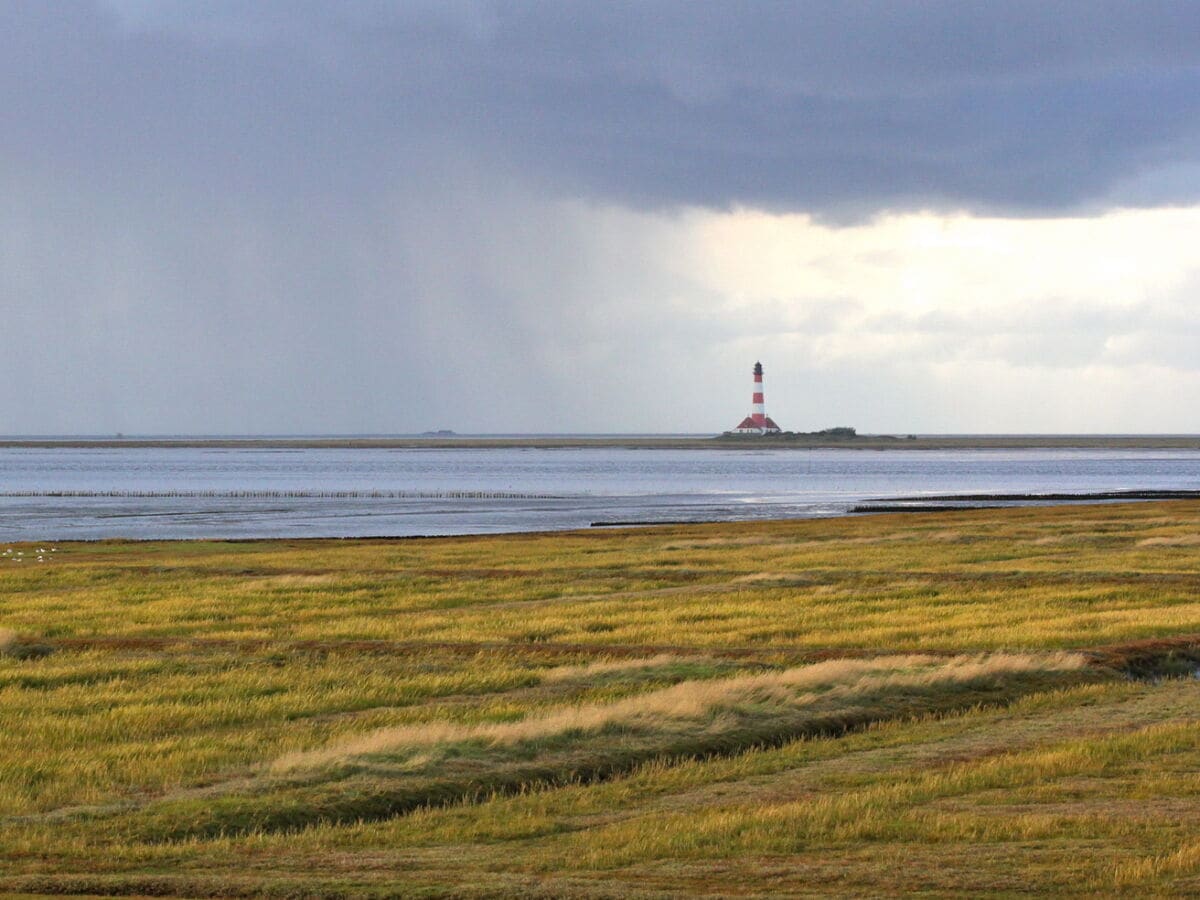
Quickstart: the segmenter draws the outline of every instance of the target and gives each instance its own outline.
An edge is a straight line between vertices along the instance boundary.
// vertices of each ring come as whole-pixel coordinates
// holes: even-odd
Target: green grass
[[[1200,654],[1200,502],[1172,502],[433,540],[11,545],[27,561],[0,563],[0,890],[31,893],[213,895],[624,895],[826,893],[1186,893],[1200,890],[1200,683],[1189,676]],[[43,564],[29,559],[36,546],[58,548]]]

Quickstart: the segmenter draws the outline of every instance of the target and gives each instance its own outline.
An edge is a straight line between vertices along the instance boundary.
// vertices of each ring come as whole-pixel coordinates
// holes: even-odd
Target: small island
[[[874,444],[916,439],[915,434],[902,438],[891,435],[859,435],[854,427],[838,426],[811,432],[801,432],[785,431],[761,433],[741,433],[734,431],[726,431],[714,440],[726,442],[785,444],[803,443],[820,444],[825,447],[831,444],[863,442]]]

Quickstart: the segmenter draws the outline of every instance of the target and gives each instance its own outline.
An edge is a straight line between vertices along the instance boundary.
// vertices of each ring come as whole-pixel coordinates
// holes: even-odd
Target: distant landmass
[[[716,440],[728,440],[740,442],[755,442],[768,441],[772,443],[801,442],[819,442],[823,443],[852,442],[860,440],[869,440],[873,443],[907,440],[916,440],[916,435],[908,435],[904,438],[890,435],[881,435],[859,436],[855,428],[846,426],[838,426],[811,432],[801,432],[785,431],[763,434],[728,431],[718,436]]]
[[[659,435],[640,434],[540,435],[462,435],[449,429],[410,435],[215,436],[148,436],[115,438],[70,436],[0,436],[0,448],[100,448],[115,447],[294,448],[435,449],[440,447],[467,448],[592,448],[619,447],[631,449],[743,449],[758,447],[806,449],[831,448],[886,450],[1041,449],[1157,449],[1200,450],[1200,435],[1164,434],[899,434],[861,434],[847,425],[810,432],[782,432],[775,434]]]

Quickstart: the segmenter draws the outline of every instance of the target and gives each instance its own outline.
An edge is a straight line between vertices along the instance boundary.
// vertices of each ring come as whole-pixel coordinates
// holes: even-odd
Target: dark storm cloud
[[[1193,2],[453,3],[210,2],[164,4],[116,0],[101,6],[9,2],[0,14],[0,88],[8,122],[0,144],[10,157],[71,163],[92,178],[191,180],[199,189],[340,194],[423,181],[429,161],[458,156],[569,195],[585,194],[635,204],[751,205],[869,213],[880,207],[938,205],[1039,212],[1117,201],[1127,181],[1200,159],[1200,9]],[[1194,200],[1198,186],[1175,177],[1163,202]]]

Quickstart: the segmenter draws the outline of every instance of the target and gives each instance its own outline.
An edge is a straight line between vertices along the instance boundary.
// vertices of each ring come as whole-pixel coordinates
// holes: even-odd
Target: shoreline
[[[541,538],[584,535],[625,530],[644,530],[666,527],[749,526],[823,521],[836,522],[873,515],[910,514],[925,516],[933,514],[1083,506],[1081,505],[1130,506],[1152,503],[1166,504],[1200,499],[1200,490],[1158,491],[1135,491],[1124,492],[1097,492],[1074,494],[1006,494],[940,495],[922,498],[899,498],[861,501],[838,513],[807,516],[781,516],[760,518],[655,520],[642,522],[631,520],[594,520],[585,525],[563,528],[442,533],[342,535],[199,536],[193,537],[130,537],[120,536],[85,538],[73,536],[0,539],[0,545],[12,547],[41,543],[92,545],[101,544],[173,544],[368,543],[372,542]]]
[[[330,449],[434,450],[459,449],[592,449],[675,450],[751,450],[772,449],[797,450],[829,449],[862,450],[995,450],[1025,449],[1200,450],[1200,435],[928,435],[909,438],[890,435],[860,435],[852,439],[792,437],[591,437],[391,437],[371,438],[339,437],[317,438],[0,438],[0,449],[246,449],[277,450]]]
[[[1115,491],[1019,493],[978,493],[921,495],[863,500],[847,510],[848,515],[879,513],[960,511],[967,510],[1061,506],[1108,503],[1192,500],[1200,499],[1200,490],[1134,489]]]

